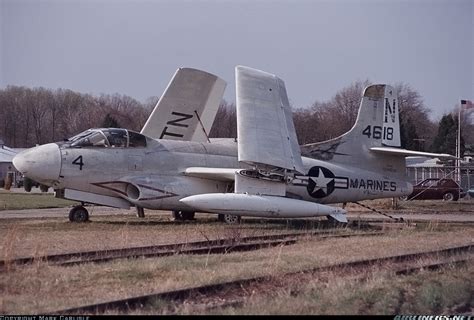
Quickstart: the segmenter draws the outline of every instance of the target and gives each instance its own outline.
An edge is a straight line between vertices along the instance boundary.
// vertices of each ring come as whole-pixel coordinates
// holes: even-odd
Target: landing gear
[[[79,223],[88,221],[89,219],[89,214],[87,210],[81,205],[79,205],[72,208],[69,213],[69,219],[71,222],[75,222]]]
[[[241,222],[241,217],[236,215],[224,214],[218,214],[218,220],[222,222],[224,222],[228,224],[237,224]]]
[[[137,212],[137,217],[142,218],[146,217],[145,216],[144,209],[145,208],[137,206],[136,208]]]
[[[173,211],[172,214],[175,221],[194,220],[195,214],[195,212],[187,211]]]

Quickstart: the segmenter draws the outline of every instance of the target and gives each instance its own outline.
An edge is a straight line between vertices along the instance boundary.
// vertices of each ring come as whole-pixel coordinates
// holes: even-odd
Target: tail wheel
[[[72,208],[69,213],[69,220],[72,222],[80,223],[85,222],[89,220],[89,214],[87,210],[82,206],[76,206]]]
[[[406,195],[402,196],[401,196],[398,198],[402,201],[407,201],[408,200],[408,196]]]
[[[224,214],[223,217],[223,221],[228,224],[237,224],[241,222],[241,217],[236,215]]]
[[[455,197],[453,193],[452,192],[448,192],[443,195],[443,200],[446,201],[454,201],[455,199]]]

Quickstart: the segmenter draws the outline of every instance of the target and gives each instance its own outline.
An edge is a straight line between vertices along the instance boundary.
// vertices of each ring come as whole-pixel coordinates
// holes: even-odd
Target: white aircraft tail
[[[203,142],[208,141],[208,136],[224,92],[226,85],[225,81],[214,75],[200,70],[189,68],[179,68],[174,75],[141,131],[141,133],[155,139],[166,139]]]
[[[404,174],[405,170],[405,161],[403,156],[372,150],[372,148],[386,149],[394,149],[401,146],[400,141],[399,108],[397,95],[395,91],[391,86],[382,84],[368,86],[364,91],[357,119],[351,130],[341,136],[334,139],[323,142],[305,145],[301,147],[302,155],[313,158],[351,166],[362,169]]]

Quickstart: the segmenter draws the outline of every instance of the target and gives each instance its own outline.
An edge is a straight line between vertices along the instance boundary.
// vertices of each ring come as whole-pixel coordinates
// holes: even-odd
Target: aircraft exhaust
[[[336,216],[345,215],[346,211],[340,208],[294,199],[275,196],[242,194],[232,193],[210,193],[190,196],[182,199],[180,201],[198,210],[206,212],[247,216],[281,218],[294,218],[324,216]]]

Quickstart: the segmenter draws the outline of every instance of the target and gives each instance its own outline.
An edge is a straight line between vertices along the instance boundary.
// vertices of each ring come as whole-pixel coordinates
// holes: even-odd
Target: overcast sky
[[[276,74],[285,81],[290,101],[294,107],[307,107],[317,100],[328,100],[339,90],[357,80],[394,84],[403,81],[419,91],[428,107],[433,110],[432,119],[438,119],[444,113],[449,111],[462,99],[474,99],[474,0],[373,0],[297,1],[291,0],[269,1],[175,1],[49,0],[0,0],[0,86],[21,85],[32,87],[66,88],[85,93],[116,93],[125,94],[142,101],[151,96],[160,96],[176,69],[183,66],[202,69],[215,74],[227,81],[225,100],[235,101],[234,66],[245,65]]]

